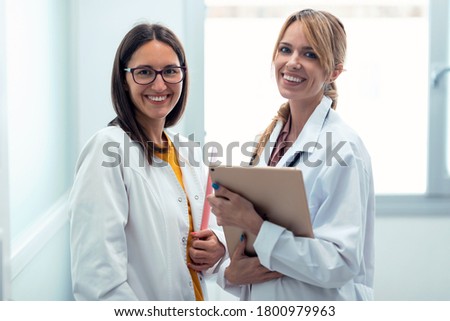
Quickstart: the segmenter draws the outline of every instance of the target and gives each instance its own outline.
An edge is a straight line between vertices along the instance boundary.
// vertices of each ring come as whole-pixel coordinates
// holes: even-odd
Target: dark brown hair
[[[146,133],[142,125],[137,121],[135,111],[136,108],[131,99],[129,92],[126,88],[125,72],[124,70],[132,56],[141,46],[153,40],[158,40],[170,46],[175,52],[179,60],[181,66],[187,67],[186,57],[185,52],[181,43],[177,36],[168,28],[159,24],[151,24],[143,23],[132,28],[125,36],[117,49],[113,65],[111,83],[111,96],[114,109],[117,116],[107,125],[112,126],[119,126],[129,135],[131,139],[139,143],[143,147],[148,162],[152,165],[152,156],[155,151],[162,151],[156,147]],[[182,86],[182,91],[179,99],[172,111],[168,114],[165,120],[165,127],[170,127],[176,124],[180,119],[184,113],[187,101],[189,80],[187,71]]]

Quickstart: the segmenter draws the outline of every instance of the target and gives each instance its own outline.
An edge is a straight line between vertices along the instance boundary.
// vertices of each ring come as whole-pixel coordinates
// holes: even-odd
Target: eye
[[[180,68],[176,67],[167,67],[166,69],[165,67],[163,71],[164,75],[171,76],[175,75],[179,73],[180,73]]]
[[[278,49],[279,52],[283,54],[288,54],[292,52],[290,48],[286,46],[280,46]]]
[[[305,52],[305,56],[308,58],[314,59],[318,59],[318,58],[317,54],[311,51],[307,51],[309,52]]]
[[[154,71],[152,69],[146,68],[140,68],[135,70],[135,75],[136,75],[140,77],[149,77],[154,75]]]

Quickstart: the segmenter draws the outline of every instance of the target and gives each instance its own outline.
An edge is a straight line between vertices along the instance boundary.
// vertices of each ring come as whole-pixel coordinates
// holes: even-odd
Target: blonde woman
[[[262,219],[249,201],[222,186],[214,184],[215,196],[208,198],[219,225],[242,227],[257,236],[254,247],[258,257],[249,257],[244,254],[245,237],[231,256],[230,264],[225,263],[219,276],[219,285],[238,296],[243,300],[373,300],[374,250],[374,192],[370,157],[361,139],[341,118],[335,110],[337,105],[337,92],[335,82],[343,70],[346,51],[346,35],[343,24],[330,13],[308,9],[293,14],[286,20],[280,32],[273,55],[275,76],[280,94],[287,100],[278,111],[277,115],[260,137],[252,162],[257,166],[295,167],[302,169],[315,238],[296,237],[290,230]]]

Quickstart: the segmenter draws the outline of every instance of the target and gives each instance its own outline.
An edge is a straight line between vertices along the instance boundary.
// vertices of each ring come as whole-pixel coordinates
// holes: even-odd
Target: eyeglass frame
[[[142,67],[128,68],[124,68],[124,71],[132,73],[131,74],[134,82],[139,85],[148,85],[154,82],[159,74],[160,75],[161,75],[162,80],[166,83],[171,84],[177,84],[181,82],[185,79],[187,70],[187,66],[176,66],[166,67],[162,69],[158,70],[157,70],[150,66],[140,66]],[[147,83],[143,84],[139,83],[135,80],[134,71],[134,70],[138,70],[136,69],[150,69],[154,71],[155,72],[155,76],[153,80]],[[163,71],[171,68],[178,68],[182,70],[183,74],[183,75],[180,81],[176,82],[169,82],[164,78]]]

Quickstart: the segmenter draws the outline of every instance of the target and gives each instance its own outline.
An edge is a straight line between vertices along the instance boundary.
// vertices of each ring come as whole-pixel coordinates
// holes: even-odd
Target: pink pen
[[[204,202],[202,219],[201,226],[201,230],[207,229],[209,224],[210,208],[209,201],[208,203],[207,196],[213,193],[212,186],[211,178],[209,174],[208,176]]]

